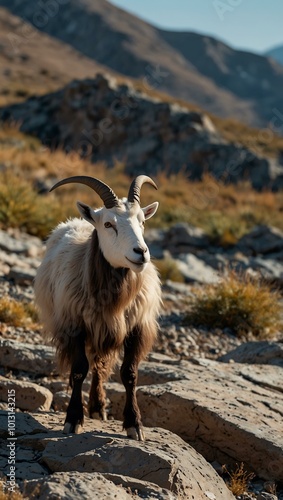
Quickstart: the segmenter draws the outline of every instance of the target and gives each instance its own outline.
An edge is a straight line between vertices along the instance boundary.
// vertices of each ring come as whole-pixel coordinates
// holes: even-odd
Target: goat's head
[[[150,259],[149,250],[143,238],[144,226],[144,222],[155,214],[159,205],[157,201],[143,208],[140,205],[140,191],[143,184],[148,183],[152,185],[157,189],[156,183],[149,177],[144,175],[140,175],[134,179],[129,189],[128,198],[119,199],[114,192],[108,185],[97,179],[85,176],[76,176],[65,179],[55,184],[50,191],[62,185],[70,183],[79,183],[84,184],[92,188],[100,196],[104,203],[104,207],[98,209],[94,209],[87,205],[81,202],[77,202],[78,209],[82,217],[92,224],[96,228],[98,236],[100,248],[105,258],[112,266],[116,268],[120,267],[129,268],[136,272],[141,272]]]

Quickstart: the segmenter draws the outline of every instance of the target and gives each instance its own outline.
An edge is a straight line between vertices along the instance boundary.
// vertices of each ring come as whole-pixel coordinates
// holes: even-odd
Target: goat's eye
[[[109,228],[113,227],[111,223],[109,222],[105,222],[104,226],[105,228]]]

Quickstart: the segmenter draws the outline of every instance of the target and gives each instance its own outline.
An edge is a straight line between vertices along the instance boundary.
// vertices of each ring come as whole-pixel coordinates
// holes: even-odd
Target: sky
[[[214,36],[234,47],[259,53],[263,53],[267,50],[277,45],[283,45],[283,0],[109,0],[114,4],[159,27],[175,30],[193,31]]]

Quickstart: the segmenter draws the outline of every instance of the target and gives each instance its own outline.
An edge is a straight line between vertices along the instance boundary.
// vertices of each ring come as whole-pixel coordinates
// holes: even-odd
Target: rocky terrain
[[[149,230],[147,239],[154,255],[160,258],[164,253],[164,246],[179,266],[187,283],[166,282],[163,287],[164,310],[161,317],[159,340],[154,351],[140,367],[138,397],[146,430],[147,442],[143,444],[127,440],[121,426],[124,391],[117,371],[107,385],[109,422],[104,423],[86,418],[84,431],[81,435],[67,436],[62,433],[62,425],[69,398],[68,377],[58,374],[53,348],[45,345],[39,324],[16,327],[1,323],[0,378],[0,429],[2,454],[1,473],[8,474],[8,444],[7,399],[8,391],[16,391],[16,478],[27,498],[119,498],[202,499],[227,500],[234,497],[225,484],[230,479],[221,466],[235,468],[236,463],[243,463],[246,470],[256,473],[248,492],[237,497],[242,499],[273,500],[283,498],[283,449],[282,432],[283,398],[282,393],[283,371],[283,341],[282,332],[269,341],[244,341],[229,331],[214,331],[182,325],[182,318],[187,309],[194,285],[216,280],[219,266],[233,262],[252,272],[263,272],[268,279],[282,285],[282,266],[283,234],[271,227],[258,227],[239,241],[235,248],[225,252],[209,245],[201,231],[188,225],[177,225],[166,231]],[[32,283],[45,246],[39,239],[14,230],[0,232],[0,295],[31,302],[33,298]],[[85,403],[90,384],[88,378],[84,386]]]
[[[162,171],[168,174],[184,172],[192,179],[199,179],[208,172],[225,182],[233,183],[243,180],[249,180],[255,189],[264,189],[281,190],[283,185],[283,173],[282,158],[270,158],[259,155],[248,148],[225,140],[206,114],[192,111],[187,107],[182,107],[175,103],[163,102],[134,89],[131,84],[119,84],[116,78],[98,74],[95,79],[90,79],[72,82],[59,91],[39,97],[35,96],[22,103],[10,105],[0,109],[0,121],[12,123],[18,123],[22,132],[37,136],[45,146],[53,148],[63,147],[65,151],[77,150],[82,156],[94,162],[103,161],[110,167],[115,160],[126,162],[126,173],[137,175],[142,172],[152,175]]]
[[[230,500],[283,500],[283,330],[268,310],[272,323],[264,339],[250,329],[238,336],[231,326],[212,328],[187,319],[193,301],[206,285],[218,284],[231,270],[248,275],[253,284],[263,277],[280,301],[283,284],[283,235],[280,218],[282,210],[280,191],[283,187],[283,147],[281,119],[283,68],[268,58],[236,50],[210,37],[189,33],[176,33],[158,29],[102,0],[54,0],[43,2],[0,0],[0,178],[0,345],[0,479],[3,483],[3,500],[15,480],[25,499],[111,499]],[[137,396],[145,425],[146,443],[130,441],[121,427],[125,393],[117,368],[107,386],[108,422],[88,419],[86,411],[84,430],[80,435],[63,435],[62,428],[69,399],[68,374],[59,374],[53,347],[46,344],[34,304],[33,281],[45,250],[43,241],[16,228],[44,237],[55,223],[71,213],[71,197],[54,198],[53,212],[46,195],[55,178],[79,172],[113,179],[119,189],[134,175],[142,173],[159,178],[162,211],[159,228],[147,230],[146,239],[159,270],[170,275],[162,283],[163,299],[159,336],[153,351],[140,366]],[[270,127],[265,130],[252,129],[231,120],[223,120],[200,111],[198,105],[220,116],[238,118],[247,123]],[[91,382],[88,376],[83,387],[85,410]],[[211,184],[218,187],[210,198]],[[165,90],[178,100],[161,93]]]
[[[225,249],[210,242],[205,232],[200,229],[185,223],[179,223],[166,230],[151,230],[148,234],[148,240],[151,245],[151,253],[158,259],[168,256],[174,259],[186,282],[210,283],[217,282],[218,272],[230,267],[240,271],[246,271],[258,273],[266,279],[282,287],[283,283],[283,232],[276,228],[264,225],[256,226],[248,233],[243,236],[237,243]]]
[[[174,96],[196,103],[203,108],[220,116],[235,118],[255,126],[267,126],[274,118],[274,111],[282,110],[282,94],[283,68],[272,59],[245,51],[235,50],[219,40],[205,35],[187,32],[178,32],[161,30],[103,0],[76,0],[35,3],[31,0],[0,0],[0,6],[6,7],[15,15],[24,20],[26,25],[30,25],[71,46],[78,52],[118,73],[150,82]]]

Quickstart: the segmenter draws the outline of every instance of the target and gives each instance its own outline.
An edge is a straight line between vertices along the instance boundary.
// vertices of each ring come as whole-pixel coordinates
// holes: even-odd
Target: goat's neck
[[[105,307],[109,310],[113,309],[113,314],[118,309],[126,309],[131,301],[134,299],[141,287],[142,278],[131,270],[126,268],[113,268],[104,257],[99,246],[99,242],[96,229],[94,229],[90,241],[89,280],[90,292],[92,296],[105,301]]]

